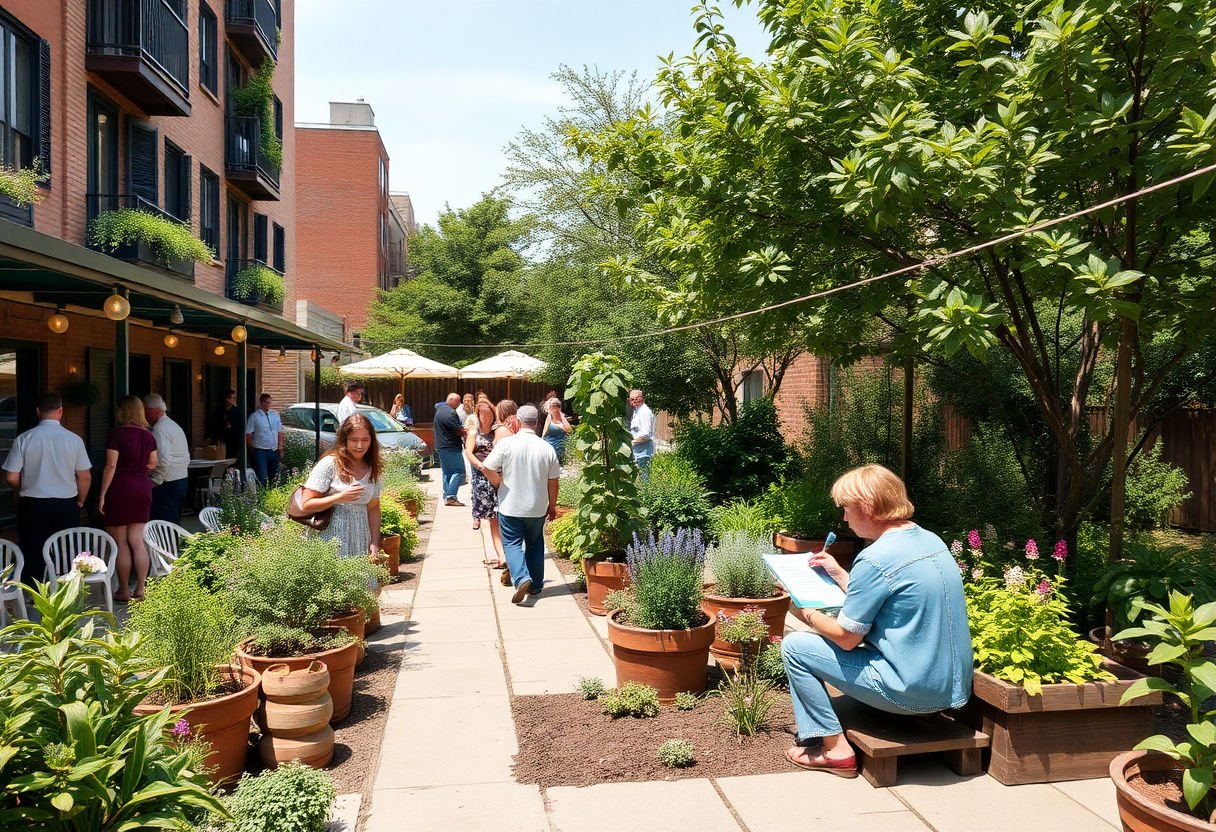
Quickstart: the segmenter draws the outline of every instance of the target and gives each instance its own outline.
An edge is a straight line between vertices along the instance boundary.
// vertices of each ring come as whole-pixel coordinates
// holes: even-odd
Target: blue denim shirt
[[[943,541],[936,535],[918,527],[887,532],[859,554],[851,569],[846,597],[837,621],[845,630],[866,635],[861,649],[874,650],[880,655],[868,667],[879,691],[893,702],[910,710],[934,711],[964,705],[971,695],[973,656],[960,570]]]

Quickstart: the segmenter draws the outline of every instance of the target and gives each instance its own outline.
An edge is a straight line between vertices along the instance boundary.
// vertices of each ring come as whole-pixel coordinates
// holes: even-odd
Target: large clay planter
[[[599,556],[585,558],[582,562],[586,578],[589,611],[593,614],[603,616],[608,614],[604,604],[606,598],[611,592],[626,588],[629,582],[629,575],[626,563],[603,559]]]
[[[671,703],[678,692],[700,693],[705,689],[710,646],[715,638],[716,627],[713,619],[702,625],[686,630],[649,630],[620,624],[616,619],[624,612],[617,610],[608,619],[609,639],[612,645],[618,687],[630,681],[647,685],[656,689],[661,702]]]
[[[365,613],[361,610],[356,610],[346,615],[333,618],[326,621],[324,626],[342,628],[358,639],[359,654],[356,665],[361,664],[366,655],[366,648],[364,642],[366,634],[366,622]]]
[[[282,663],[270,666],[263,677],[266,681],[263,690],[265,699],[255,715],[263,734],[258,747],[264,764],[273,767],[295,759],[317,768],[325,767],[333,758],[334,734],[329,722],[333,714],[333,701],[328,691],[331,678],[326,665],[318,660],[303,668],[294,670]]]
[[[784,632],[784,621],[789,609],[791,601],[789,594],[783,591],[779,594],[765,599],[732,598],[711,593],[712,585],[706,585],[706,590],[703,596],[702,608],[715,624],[719,611],[732,618],[746,608],[760,608],[763,612],[763,618],[770,636],[782,636]],[[742,657],[739,644],[724,641],[716,636],[709,650],[719,666],[728,670],[737,670]]]
[[[1140,793],[1128,783],[1128,778],[1144,772],[1159,771],[1181,771],[1181,766],[1163,753],[1145,751],[1128,751],[1116,756],[1109,766],[1109,773],[1116,790],[1116,799],[1121,823],[1125,832],[1214,832],[1216,825],[1170,808],[1158,801]]]
[[[1108,659],[1104,667],[1118,678],[1114,681],[1079,684],[1045,684],[1040,696],[1029,696],[1023,688],[977,670],[973,676],[973,696],[959,714],[963,722],[991,736],[986,771],[1005,786],[1106,777],[1112,759],[1153,732],[1153,705],[1161,704],[1162,695],[1157,691],[1121,707],[1122,693],[1143,676]]]
[[[790,553],[805,553],[822,551],[825,538],[807,538],[796,536],[786,532],[776,532],[773,536],[773,544],[778,550]],[[856,538],[838,538],[827,550],[845,570],[850,569],[858,548]]]
[[[212,746],[206,763],[215,769],[211,776],[214,784],[219,785],[233,781],[241,775],[245,767],[251,720],[259,702],[260,674],[254,667],[247,664],[241,667],[220,665],[215,668],[219,673],[237,673],[245,686],[240,690],[211,700],[170,706],[171,713],[190,712],[184,715],[195,734]],[[148,714],[163,710],[163,706],[139,704],[134,711],[139,714]]]
[[[385,559],[385,565],[389,573],[389,578],[390,582],[398,576],[400,564],[400,546],[401,540],[400,535],[382,535],[380,547]]]
[[[1148,664],[1147,657],[1151,649],[1146,643],[1134,641],[1113,641],[1109,639],[1109,630],[1104,626],[1091,629],[1089,633],[1089,640],[1100,647],[1102,653],[1117,662],[1139,673],[1157,675],[1158,666]]]
[[[246,652],[247,641],[238,648],[238,657],[262,673],[271,666],[277,664],[285,664],[293,670],[306,668],[314,661],[321,661],[327,666],[330,676],[328,690],[333,702],[334,713],[330,724],[340,722],[349,715],[351,708],[355,665],[358,657],[359,646],[358,642],[318,653],[292,657],[266,657],[253,655]]]
[[[405,498],[400,500],[401,506],[416,520],[418,519],[420,512],[420,508],[418,500],[415,498]]]

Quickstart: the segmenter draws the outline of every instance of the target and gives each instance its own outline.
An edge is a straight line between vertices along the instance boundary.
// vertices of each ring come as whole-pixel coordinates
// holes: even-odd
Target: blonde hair
[[[134,395],[127,395],[119,399],[116,408],[116,420],[119,425],[136,425],[146,429],[149,425],[146,419],[144,405],[141,399]]]
[[[885,467],[877,464],[868,464],[848,471],[836,480],[831,489],[831,496],[837,506],[859,507],[874,520],[882,522],[898,521],[911,519],[915,507],[909,500],[904,483],[898,476]]]

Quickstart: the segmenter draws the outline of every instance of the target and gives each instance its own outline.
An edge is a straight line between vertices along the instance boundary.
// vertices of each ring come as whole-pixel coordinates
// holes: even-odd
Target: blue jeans
[[[809,632],[793,632],[784,637],[781,646],[782,655],[787,673],[799,740],[841,734],[843,729],[834,711],[824,683],[828,683],[846,695],[876,709],[895,714],[911,714],[938,711],[950,706],[948,702],[939,708],[903,708],[884,695],[877,676],[870,672],[871,662],[882,657],[876,651],[860,646],[851,651],[845,651],[818,634]]]
[[[438,450],[440,464],[443,496],[445,500],[455,499],[465,474],[465,464],[463,453],[458,450]]]
[[[259,484],[265,485],[270,481],[276,481],[278,477],[280,468],[280,457],[277,450],[257,449],[252,450],[252,466]]]
[[[547,517],[513,517],[499,513],[498,518],[505,557],[514,586],[518,587],[524,580],[532,580],[531,592],[539,591],[543,582],[545,549],[544,540],[544,528]]]
[[[652,457],[649,455],[635,457],[635,462],[638,468],[641,479],[643,483],[649,483],[649,468]]]
[[[151,519],[168,521],[176,524],[180,524],[182,505],[187,493],[188,477],[155,485],[152,494]]]

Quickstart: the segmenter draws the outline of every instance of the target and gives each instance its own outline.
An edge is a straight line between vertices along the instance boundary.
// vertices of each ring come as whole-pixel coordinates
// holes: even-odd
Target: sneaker
[[[524,579],[517,588],[511,599],[513,604],[520,604],[529,593],[532,583],[530,579]]]

